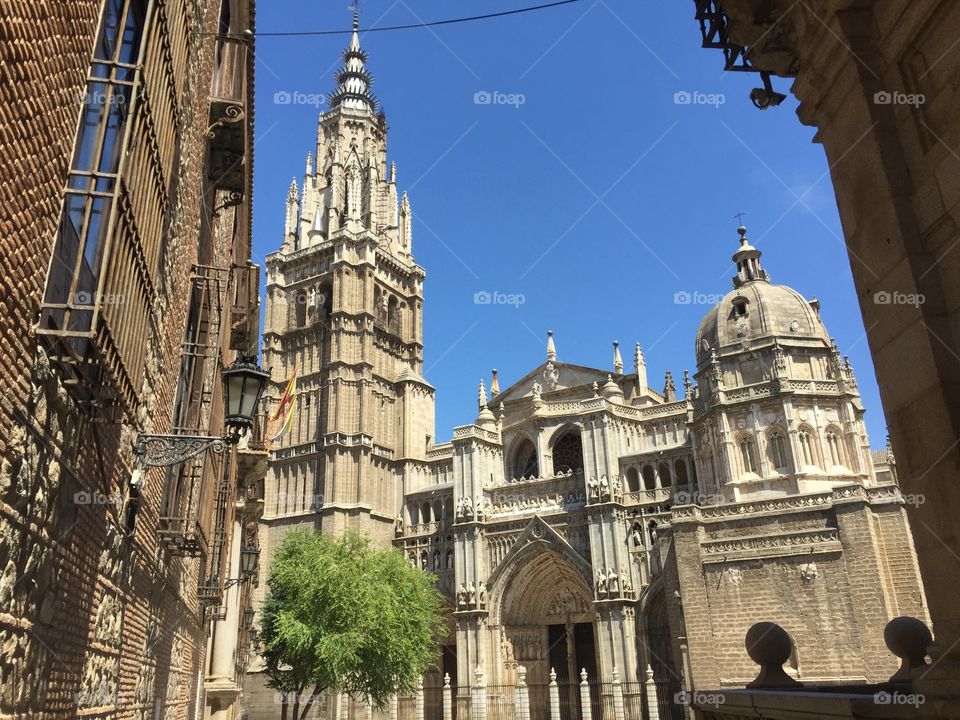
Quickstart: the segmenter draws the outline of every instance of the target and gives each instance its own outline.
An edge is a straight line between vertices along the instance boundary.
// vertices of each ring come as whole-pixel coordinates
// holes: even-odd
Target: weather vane
[[[734,217],[738,220],[739,226],[743,226],[742,217],[746,215],[747,213],[743,211],[741,211],[732,216]]]

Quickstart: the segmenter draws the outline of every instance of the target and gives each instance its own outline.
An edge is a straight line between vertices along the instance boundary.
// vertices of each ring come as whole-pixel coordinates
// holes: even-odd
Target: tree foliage
[[[399,550],[376,550],[367,539],[353,532],[336,539],[317,532],[291,532],[275,554],[268,582],[269,591],[260,615],[261,650],[270,686],[288,695],[295,694],[293,720],[305,717],[317,694],[324,690],[348,693],[357,698],[369,698],[380,707],[394,694],[413,691],[417,680],[437,658],[442,621],[442,598],[433,585],[432,577],[411,566]]]

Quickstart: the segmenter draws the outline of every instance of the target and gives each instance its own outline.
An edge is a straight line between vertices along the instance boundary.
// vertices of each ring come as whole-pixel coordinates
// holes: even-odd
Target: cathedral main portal
[[[563,720],[577,720],[581,717],[579,693],[579,674],[581,669],[586,669],[590,678],[597,678],[597,662],[592,595],[583,574],[571,560],[552,550],[540,549],[517,561],[512,571],[502,575],[499,591],[500,602],[494,606],[499,617],[493,628],[499,635],[498,649],[503,686],[512,686],[517,682],[517,666],[526,667],[531,709],[548,707],[548,696],[551,671],[555,672],[559,690]]]

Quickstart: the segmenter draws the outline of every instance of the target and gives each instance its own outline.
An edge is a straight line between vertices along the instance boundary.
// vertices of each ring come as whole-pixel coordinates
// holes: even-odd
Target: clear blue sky
[[[361,39],[389,125],[388,156],[397,164],[399,189],[408,189],[414,214],[413,246],[416,259],[425,269],[425,375],[437,388],[437,438],[449,439],[453,427],[475,419],[477,382],[498,367],[503,388],[544,360],[546,329],[554,330],[560,360],[605,368],[612,366],[611,341],[619,339],[629,373],[634,342],[643,344],[652,386],[661,388],[664,371],[694,370],[695,331],[710,305],[676,303],[676,293],[722,294],[729,289],[739,210],[773,280],[821,299],[826,325],[854,366],[864,398],[871,444],[882,448],[887,434],[864,329],[854,291],[826,160],[812,129],[799,124],[792,96],[776,109],[758,112],[746,96],[761,80],[753,73],[723,73],[721,51],[701,49],[693,2],[585,1],[523,15],[443,27],[368,34]],[[258,38],[253,259],[259,262],[283,240],[283,203],[292,175],[302,184],[305,155],[314,145],[318,106],[275,103],[277,92],[323,95],[331,90],[347,36]],[[360,26],[404,24],[505,10],[539,3],[529,0],[448,3],[435,0],[363,1]],[[258,2],[258,31],[349,29],[348,2]],[[482,291],[524,296],[521,305],[476,305],[474,295]],[[476,104],[477,92],[523,95],[523,104]],[[677,93],[699,93],[691,103],[676,102]],[[786,93],[790,81],[774,78],[776,88]]]

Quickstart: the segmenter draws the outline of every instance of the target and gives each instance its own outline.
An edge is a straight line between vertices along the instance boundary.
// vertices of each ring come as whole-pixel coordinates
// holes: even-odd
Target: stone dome
[[[741,228],[741,247],[733,258],[738,266],[738,276],[734,278],[734,289],[725,295],[720,302],[709,311],[701,322],[696,338],[696,354],[698,367],[709,361],[711,350],[715,349],[720,356],[733,351],[740,351],[746,343],[774,337],[784,340],[821,341],[826,347],[830,347],[830,338],[819,316],[819,301],[808,300],[795,290],[787,286],[770,283],[767,274],[759,265],[760,252],[746,242],[745,228]]]

